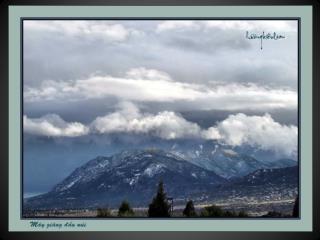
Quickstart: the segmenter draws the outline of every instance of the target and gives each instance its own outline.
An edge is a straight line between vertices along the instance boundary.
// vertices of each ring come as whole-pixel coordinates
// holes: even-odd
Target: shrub
[[[97,211],[97,217],[110,217],[111,215],[111,213],[109,209],[107,208],[98,208]]]
[[[212,206],[208,206],[204,208],[205,209],[201,211],[200,216],[203,217],[223,217],[224,215],[224,214],[223,210],[219,207],[215,205],[210,205]]]
[[[246,212],[242,211],[241,211],[238,213],[238,217],[242,218],[243,217],[248,217],[248,214]]]
[[[131,208],[129,203],[127,201],[123,201],[120,206],[118,210],[118,216],[121,217],[129,217],[134,216],[134,212],[132,208]]]
[[[241,218],[244,217],[248,217],[248,215],[246,212],[242,211],[241,211],[238,213],[237,213],[233,211],[225,211],[221,208],[215,205],[210,205],[212,206],[208,206],[203,209],[200,214],[201,217],[218,217],[233,218],[237,217]]]
[[[267,214],[262,216],[263,217],[272,218],[283,217],[282,213],[274,211],[269,211]]]

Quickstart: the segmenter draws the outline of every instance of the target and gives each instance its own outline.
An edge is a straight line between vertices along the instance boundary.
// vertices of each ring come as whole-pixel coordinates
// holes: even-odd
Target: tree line
[[[186,205],[182,213],[184,217],[218,217],[233,218],[231,217],[240,218],[249,217],[247,213],[243,211],[238,212],[225,210],[213,204],[214,205],[207,206],[202,209],[199,214],[196,212],[193,201],[189,200]],[[148,207],[147,216],[153,218],[166,218],[171,217],[173,213],[171,207],[172,207],[167,198],[162,181],[160,181],[158,187],[157,193]],[[117,217],[134,217],[135,215],[134,211],[131,207],[128,201],[123,201],[119,207]],[[268,212],[268,213],[262,217],[298,217],[299,207],[298,200],[297,196],[294,206],[293,212],[291,216],[287,216],[275,211]],[[107,208],[97,208],[97,217],[112,217],[111,211]]]

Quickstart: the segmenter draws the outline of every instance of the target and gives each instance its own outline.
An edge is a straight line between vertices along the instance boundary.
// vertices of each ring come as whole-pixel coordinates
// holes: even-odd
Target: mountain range
[[[108,157],[99,156],[76,169],[65,179],[47,193],[23,200],[25,209],[64,209],[110,207],[117,207],[123,200],[127,200],[134,206],[147,206],[155,193],[159,181],[163,179],[168,196],[182,202],[192,196],[198,203],[203,200],[210,201],[210,199],[226,198],[236,191],[248,194],[249,189],[254,188],[257,194],[271,187],[278,186],[285,192],[287,188],[294,189],[298,186],[298,168],[293,160],[282,159],[276,162],[263,162],[242,154],[238,153],[231,149],[216,148],[215,152],[195,152],[192,156],[189,151],[183,154],[175,149],[167,151],[157,149],[129,150]]]

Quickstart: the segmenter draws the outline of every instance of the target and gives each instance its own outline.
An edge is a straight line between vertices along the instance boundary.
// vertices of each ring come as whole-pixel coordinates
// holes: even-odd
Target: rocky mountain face
[[[26,199],[24,205],[25,209],[70,209],[79,208],[116,207],[124,200],[128,200],[133,206],[148,206],[157,188],[159,181],[163,179],[168,196],[184,201],[192,196],[197,202],[201,202],[202,196],[206,200],[229,197],[236,191],[247,193],[253,186],[259,195],[264,186],[280,186],[285,191],[286,187],[297,188],[298,182],[298,166],[273,169],[266,163],[261,162],[251,157],[240,154],[230,149],[217,149],[214,153],[210,153],[214,158],[204,158],[205,154],[201,153],[195,153],[201,163],[194,164],[195,158],[173,151],[169,152],[161,150],[150,149],[148,150],[136,150],[124,151],[109,157],[100,156],[88,162],[71,173],[67,178],[57,185],[49,193]],[[287,166],[293,163],[289,160],[281,160],[281,166]],[[203,166],[209,162],[209,166]]]

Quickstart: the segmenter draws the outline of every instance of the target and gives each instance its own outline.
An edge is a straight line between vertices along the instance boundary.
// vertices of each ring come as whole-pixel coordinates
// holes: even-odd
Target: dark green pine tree
[[[133,210],[130,206],[129,202],[125,201],[123,201],[120,206],[118,210],[118,216],[121,217],[129,217],[134,215],[134,211]]]
[[[292,217],[298,218],[299,216],[299,196],[297,196],[294,204],[293,210]]]
[[[184,210],[183,211],[183,215],[187,217],[196,217],[197,214],[196,213],[193,202],[191,199],[190,201],[188,201],[186,205]]]
[[[151,217],[170,217],[170,211],[169,213],[170,205],[167,200],[166,194],[164,190],[163,182],[161,181],[159,182],[157,194],[153,199],[151,203],[150,205],[149,203],[148,216]]]

